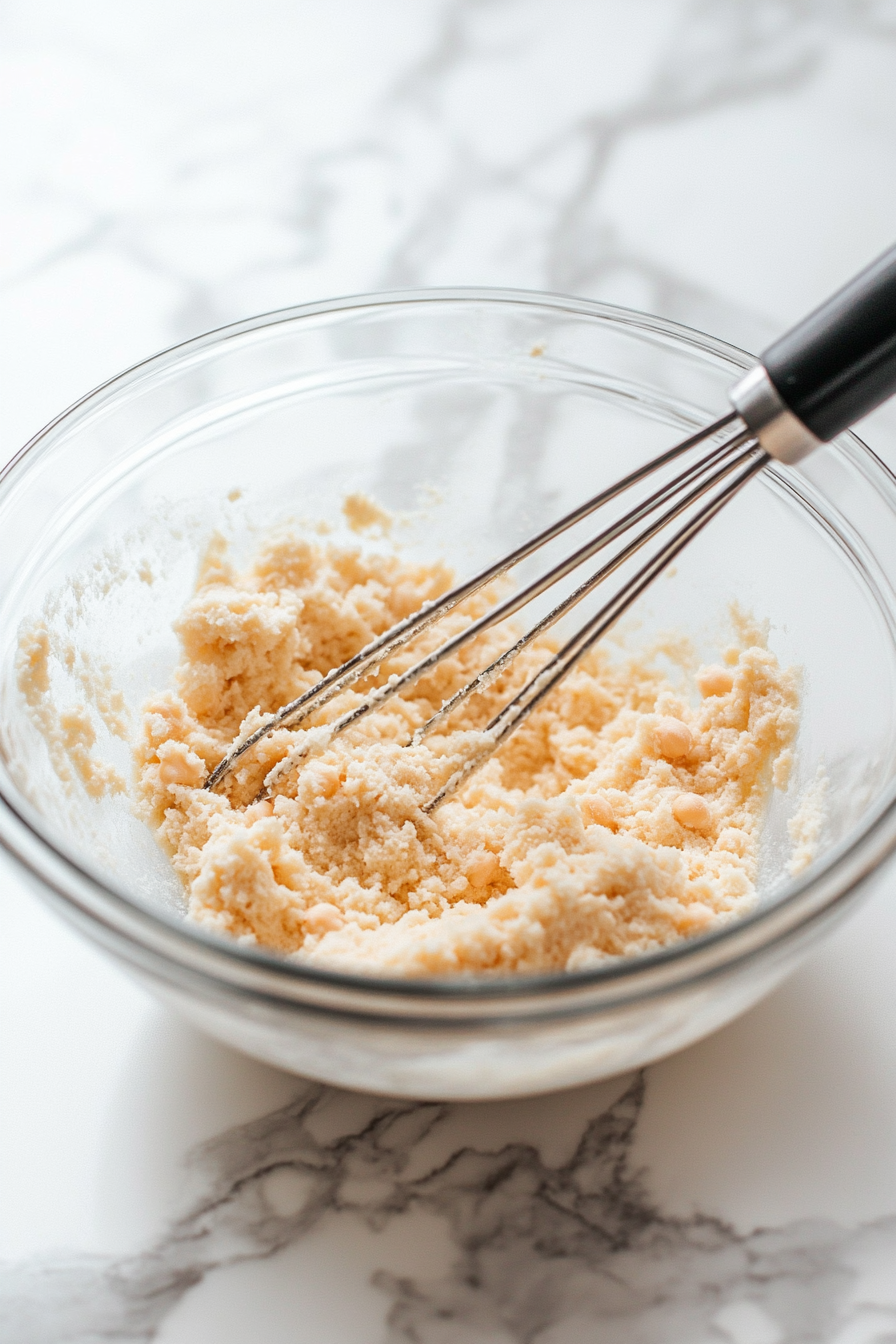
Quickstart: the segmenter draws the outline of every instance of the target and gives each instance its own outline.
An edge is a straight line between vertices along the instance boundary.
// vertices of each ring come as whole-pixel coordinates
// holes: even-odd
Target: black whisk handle
[[[896,246],[891,248],[766,350],[760,359],[783,402],[819,441],[827,442],[896,393]]]
[[[782,461],[793,464],[822,443],[827,442],[896,393],[896,249],[895,245],[771,346],[729,394],[733,405],[766,452]]]

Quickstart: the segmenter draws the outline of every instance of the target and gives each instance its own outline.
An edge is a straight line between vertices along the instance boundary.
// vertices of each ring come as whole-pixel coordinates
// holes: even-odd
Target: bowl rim
[[[857,891],[896,847],[896,781],[883,792],[861,828],[849,834],[803,874],[788,881],[774,901],[699,936],[583,970],[522,974],[427,976],[372,975],[309,965],[211,933],[166,910],[156,909],[113,884],[66,844],[44,834],[37,811],[21,796],[4,769],[0,771],[0,846],[59,904],[97,928],[120,952],[130,943],[157,964],[176,962],[180,968],[259,997],[325,1007],[340,1003],[350,1015],[370,1018],[373,1006],[388,1016],[425,1003],[440,1021],[452,1006],[502,1011],[517,1001],[557,1002],[558,1010],[573,1010],[584,995],[592,1009],[595,995],[609,1003],[652,996],[680,983],[714,976],[809,927]],[[678,345],[746,370],[757,358],[729,343],[678,322],[622,306],[550,292],[503,287],[461,286],[371,292],[289,306],[224,325],[157,351],[94,387],[48,422],[0,470],[0,489],[54,433],[125,393],[142,380],[253,331],[326,315],[425,305],[496,304],[555,310],[663,337]],[[896,515],[896,476],[860,437],[849,431],[833,442],[880,478],[872,482]]]

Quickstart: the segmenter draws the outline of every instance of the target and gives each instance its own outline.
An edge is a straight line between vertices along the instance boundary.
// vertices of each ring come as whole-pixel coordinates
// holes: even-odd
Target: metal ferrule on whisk
[[[447,780],[423,810],[430,813],[455,791],[530,714],[679,553],[771,458],[792,466],[896,393],[896,250],[895,246],[767,349],[729,394],[734,410],[639,467],[461,585],[412,614],[265,721],[243,741],[237,742],[210,775],[205,787],[213,790],[260,740],[279,728],[294,728],[362,678],[371,676],[389,656],[469,597],[606,504],[703,445],[708,451],[549,571],[494,608],[331,723],[311,731],[267,773],[259,797],[263,797],[308,756],[412,684],[478,634],[510,616],[616,540],[621,547],[566,598],[467,685],[461,688],[413,735],[416,743],[442,723],[463,700],[495,679],[523,649],[655,538],[659,543],[648,558],[485,727],[486,744]],[[667,528],[680,517],[683,524],[669,536]]]
[[[729,399],[751,433],[769,456],[789,465],[796,464],[821,444],[821,440],[793,413],[783,400],[764,366],[760,363],[750,370],[729,392]]]

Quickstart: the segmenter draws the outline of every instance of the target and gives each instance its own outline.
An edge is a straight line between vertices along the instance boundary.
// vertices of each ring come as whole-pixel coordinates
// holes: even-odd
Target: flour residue
[[[786,866],[790,876],[797,876],[808,868],[817,856],[828,810],[829,780],[823,766],[819,766],[814,778],[803,791],[794,814],[788,823],[788,831],[793,847],[792,855]]]

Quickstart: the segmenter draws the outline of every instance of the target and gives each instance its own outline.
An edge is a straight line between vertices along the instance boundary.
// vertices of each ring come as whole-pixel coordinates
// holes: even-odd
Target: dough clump
[[[497,593],[480,592],[297,730],[279,729],[248,754],[215,794],[201,786],[231,744],[396,622],[451,586],[449,569],[279,535],[268,540],[245,572],[233,572],[222,542],[211,546],[194,594],[175,626],[184,652],[173,686],[147,704],[137,758],[139,807],[167,849],[186,889],[190,917],[202,926],[314,964],[358,972],[411,976],[577,970],[611,958],[649,952],[747,912],[754,903],[758,838],[775,760],[792,747],[798,720],[798,675],[780,667],[757,630],[742,622],[741,637],[704,676],[704,697],[676,688],[651,657],[597,648],[457,794],[429,817],[422,808],[481,742],[482,727],[557,648],[548,636],[531,645],[497,681],[470,698],[420,745],[407,745],[415,729],[511,642],[507,628],[489,631],[284,777],[271,801],[252,803],[268,771],[318,725],[331,720],[487,609]]]

